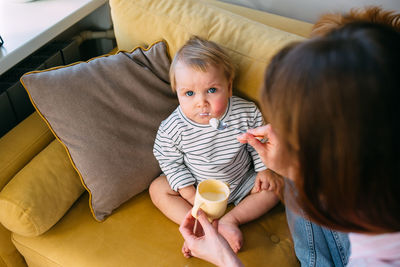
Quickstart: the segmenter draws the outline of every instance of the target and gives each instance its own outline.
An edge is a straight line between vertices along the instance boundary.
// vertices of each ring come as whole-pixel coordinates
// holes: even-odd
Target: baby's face
[[[228,104],[229,97],[232,96],[232,81],[229,81],[224,74],[222,67],[209,66],[206,72],[199,71],[185,65],[184,63],[178,62],[175,69],[176,91],[181,108],[186,117],[195,122],[201,124],[208,124],[211,118],[221,118],[225,112]]]

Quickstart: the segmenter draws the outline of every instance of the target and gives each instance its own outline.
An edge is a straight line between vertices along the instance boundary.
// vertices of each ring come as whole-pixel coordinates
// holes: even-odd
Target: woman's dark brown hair
[[[400,34],[388,27],[371,23],[359,22],[349,24],[324,36],[285,48],[276,55],[266,73],[262,97],[263,109],[265,116],[277,133],[284,145],[299,163],[299,174],[295,181],[296,193],[291,195],[312,220],[322,225],[343,231],[362,232],[387,232],[400,231],[400,60]]]

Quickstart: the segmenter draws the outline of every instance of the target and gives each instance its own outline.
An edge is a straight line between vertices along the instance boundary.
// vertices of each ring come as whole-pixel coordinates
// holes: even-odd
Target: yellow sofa
[[[150,199],[147,190],[135,196],[119,208],[103,222],[96,221],[92,216],[88,202],[88,195],[70,162],[64,147],[55,138],[40,116],[35,112],[0,139],[0,266],[173,266],[209,266],[210,264],[198,259],[185,259],[181,253],[182,239],[177,226],[155,208]],[[232,57],[238,68],[234,86],[235,93],[256,101],[264,70],[271,56],[286,43],[300,41],[309,35],[312,24],[213,0],[110,0],[112,16],[118,47],[122,50],[130,50],[139,45],[148,45],[162,39],[167,41],[171,56],[193,34],[208,38],[222,45]],[[257,220],[242,226],[245,241],[243,249],[238,254],[246,266],[298,266],[288,228],[283,205],[279,205]],[[51,191],[53,178],[75,184],[74,189],[66,189],[70,199],[59,201],[55,199],[41,199],[41,191],[47,188]],[[13,233],[7,229],[24,229]]]

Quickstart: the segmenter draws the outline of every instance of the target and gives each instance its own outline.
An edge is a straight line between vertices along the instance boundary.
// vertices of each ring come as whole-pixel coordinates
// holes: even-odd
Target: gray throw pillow
[[[83,184],[90,194],[90,206],[95,219],[102,221],[124,202],[147,188],[152,180],[161,173],[158,163],[151,152],[159,124],[175,109],[178,104],[175,94],[171,91],[168,74],[170,63],[166,44],[158,41],[147,49],[137,48],[132,53],[122,52],[117,54],[95,58],[87,62],[81,62],[73,65],[25,74],[21,79],[36,109],[45,120],[53,132],[65,147],[75,168],[80,176]]]

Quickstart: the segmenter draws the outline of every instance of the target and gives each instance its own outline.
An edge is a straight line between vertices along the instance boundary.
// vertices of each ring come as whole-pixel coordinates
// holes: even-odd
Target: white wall
[[[345,12],[355,7],[363,7],[367,5],[376,5],[380,6],[386,10],[394,10],[400,13],[400,0],[221,0],[221,1],[249,7],[254,9],[263,10],[272,13],[305,21],[307,21],[312,23],[316,21],[321,14],[329,12]]]

